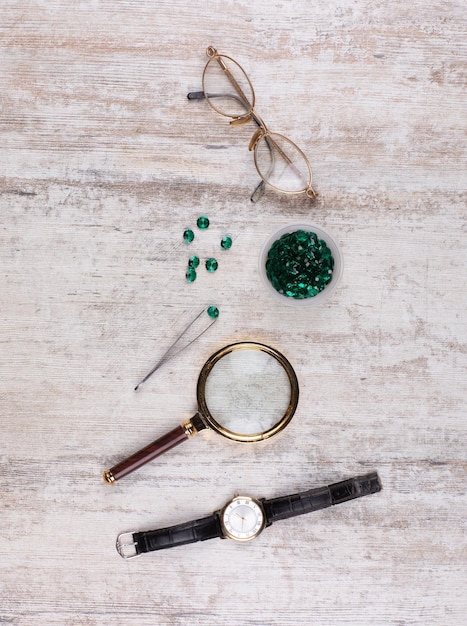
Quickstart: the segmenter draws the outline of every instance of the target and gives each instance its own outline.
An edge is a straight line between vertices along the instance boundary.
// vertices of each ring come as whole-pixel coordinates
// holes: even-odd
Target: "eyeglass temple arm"
[[[195,92],[190,92],[187,94],[187,98],[190,100],[200,100],[205,99],[205,96],[204,91],[197,91]]]
[[[263,180],[261,180],[250,196],[250,200],[253,202],[257,202],[263,194],[265,189],[265,184]],[[190,92],[186,95],[188,100],[201,100],[206,99],[205,91],[197,91],[195,92]],[[221,97],[226,98],[231,98],[237,101],[244,106],[244,102],[237,96],[232,94],[208,94],[210,99],[211,98]],[[261,127],[261,121],[254,115],[253,111],[250,115],[253,122],[259,127]]]
[[[215,98],[231,98],[237,101],[243,106],[245,106],[245,102],[239,97],[237,95],[225,93],[209,93],[208,96],[210,99]],[[206,98],[206,94],[202,91],[198,91],[194,92],[189,92],[186,97],[190,100],[201,100]],[[251,117],[259,126],[260,124],[255,116],[251,114]]]
[[[214,56],[221,69],[227,77],[237,92],[244,105],[247,109],[251,109],[251,104],[238,83],[220,56],[216,52]]]

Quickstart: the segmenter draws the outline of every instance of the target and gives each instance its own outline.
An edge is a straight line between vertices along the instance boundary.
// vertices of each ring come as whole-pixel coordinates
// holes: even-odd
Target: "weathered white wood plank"
[[[370,3],[365,0],[334,0],[316,7],[302,0],[274,3],[106,2],[4,2],[0,28],[0,252],[1,432],[0,623],[25,625],[105,624],[186,626],[237,623],[247,626],[462,625],[466,608],[466,449],[465,108],[466,10],[463,2]],[[261,340],[283,350],[295,367],[301,384],[300,404],[292,423],[279,438],[250,448],[203,433],[110,488],[101,481],[101,471],[191,416],[196,409],[195,386],[202,363],[219,346],[241,339]],[[113,548],[118,532],[161,527],[208,515],[238,491],[271,498],[372,470],[379,470],[384,488],[382,494],[272,525],[254,542],[211,541],[166,551],[125,563]],[[258,180],[248,148],[252,127],[230,127],[203,102],[188,102],[186,92],[199,89],[209,43],[240,61],[255,84],[258,111],[272,129],[293,137],[309,156],[320,198],[316,204],[268,191],[255,206],[248,199]],[[342,284],[329,302],[304,310],[276,306],[260,284],[256,264],[263,240],[278,227],[308,218],[331,231],[341,243],[346,266]],[[201,306],[214,303],[222,309],[218,323],[189,349],[170,362],[136,395],[132,388]],[[219,270],[188,285],[183,276],[190,251],[219,257]],[[182,231],[205,212],[212,225],[189,249],[181,242]],[[222,254],[217,245],[227,231],[235,238],[232,250]]]

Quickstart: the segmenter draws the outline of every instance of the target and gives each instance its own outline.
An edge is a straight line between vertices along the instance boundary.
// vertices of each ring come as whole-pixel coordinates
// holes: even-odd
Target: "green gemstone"
[[[221,248],[225,250],[229,250],[231,248],[232,244],[232,239],[228,236],[226,236],[222,238],[221,243]]]
[[[205,264],[207,271],[211,273],[215,272],[218,268],[218,264],[217,260],[213,258],[208,258],[210,259],[207,259]]]
[[[185,242],[190,243],[194,240],[194,232],[190,229],[186,229],[183,234],[183,238]]]
[[[215,306],[209,306],[207,310],[208,315],[213,319],[216,319],[218,316],[219,318],[219,309]]]
[[[290,260],[285,263],[285,267],[288,274],[292,276],[297,275],[299,272],[298,268],[298,264],[296,260]]]
[[[197,224],[198,228],[202,230],[206,230],[209,226],[210,223],[208,218],[205,216],[200,216],[197,221]]]
[[[194,255],[190,257],[188,263],[188,267],[192,269],[196,269],[199,265],[200,264],[200,260],[198,256]]]
[[[188,268],[185,275],[187,282],[191,283],[195,281],[197,277],[196,270],[191,268]]]
[[[303,230],[300,230],[295,233],[295,238],[297,242],[302,243],[308,243],[310,239],[309,235],[310,234]]]

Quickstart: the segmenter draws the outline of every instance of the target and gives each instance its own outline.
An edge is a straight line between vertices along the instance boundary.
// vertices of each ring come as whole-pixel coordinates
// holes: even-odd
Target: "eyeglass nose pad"
[[[248,114],[232,119],[229,124],[233,126],[242,125],[247,123],[251,121],[253,119],[252,118],[251,114]]]
[[[263,134],[263,133],[262,129],[257,129],[253,135],[250,141],[249,146],[249,151],[250,151],[254,150],[259,141]]]

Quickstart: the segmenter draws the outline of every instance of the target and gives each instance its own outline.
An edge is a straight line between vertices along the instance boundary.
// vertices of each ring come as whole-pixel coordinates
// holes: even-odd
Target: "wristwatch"
[[[319,488],[315,488],[295,494],[271,499],[255,499],[248,496],[238,495],[233,498],[221,509],[206,517],[177,525],[152,531],[123,533],[118,536],[116,546],[120,555],[126,559],[150,552],[215,538],[228,538],[243,542],[249,541],[257,537],[265,527],[270,526],[273,522],[308,513],[363,496],[379,492],[382,488],[378,474],[374,472]]]

